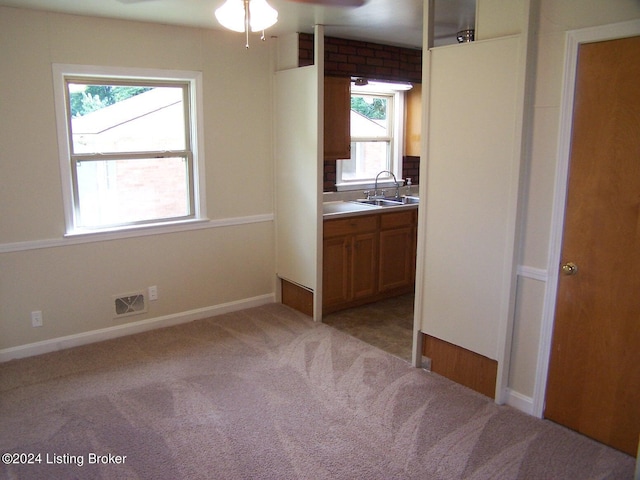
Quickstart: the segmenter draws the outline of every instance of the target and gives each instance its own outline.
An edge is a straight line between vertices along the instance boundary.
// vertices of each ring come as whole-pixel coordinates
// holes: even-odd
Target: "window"
[[[404,118],[404,95],[402,91],[396,90],[401,86],[389,84],[371,83],[365,87],[352,86],[351,97],[351,159],[337,161],[337,187],[341,190],[360,188],[366,185],[373,185],[378,174],[383,171],[392,171],[398,179],[402,178],[401,164],[402,150],[402,138]],[[393,179],[390,174],[382,174],[379,179],[379,184]]]
[[[65,186],[65,210],[68,234],[92,232],[189,221],[204,218],[204,192],[201,183],[203,157],[199,144],[197,113],[200,74],[192,72],[135,71],[131,70],[55,65],[54,72],[62,175]]]

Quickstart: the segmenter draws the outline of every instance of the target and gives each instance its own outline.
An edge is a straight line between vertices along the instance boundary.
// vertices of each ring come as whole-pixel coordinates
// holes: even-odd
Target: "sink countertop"
[[[351,201],[332,201],[323,203],[323,219],[348,217],[357,215],[378,214],[387,211],[396,211],[400,209],[414,209],[418,208],[419,204],[415,203],[387,206],[381,206],[365,204],[361,204]]]

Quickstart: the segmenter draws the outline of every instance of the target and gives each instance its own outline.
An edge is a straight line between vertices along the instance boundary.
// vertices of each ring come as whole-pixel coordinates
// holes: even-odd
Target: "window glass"
[[[351,146],[351,158],[337,161],[337,176],[336,183],[340,186],[346,188],[353,188],[374,182],[379,172],[386,171],[396,171],[396,154],[394,150],[394,136],[397,131],[398,118],[395,117],[398,93],[377,93],[362,91],[352,88],[350,120]],[[384,174],[378,179],[382,181],[392,178],[390,174]]]
[[[390,137],[389,114],[389,104],[392,97],[385,97],[361,94],[352,94],[351,99],[351,134],[352,138],[379,138],[383,139]]]
[[[76,221],[78,227],[97,228],[101,226],[143,222],[189,216],[188,176],[187,163],[183,158],[169,157],[156,159],[130,159],[80,162],[77,164],[78,202],[79,208]]]
[[[71,114],[72,145],[73,153],[94,153],[181,150],[185,150],[186,128],[184,119],[183,86],[165,87],[100,85],[83,85],[69,81],[68,85]]]
[[[110,76],[107,67],[101,75],[99,67],[54,66],[54,73],[58,73],[56,84],[57,94],[64,98],[64,102],[57,105],[59,130],[64,131],[67,141],[61,148],[61,167],[68,190],[65,196],[65,208],[68,233],[80,233],[202,218],[204,209],[201,201],[203,197],[198,176],[198,166],[202,158],[195,147],[198,128],[193,107],[199,103],[195,95],[199,74],[190,71],[185,79],[176,79],[174,72],[166,79],[160,75],[150,78],[121,75]],[[61,114],[58,110],[64,110],[64,122]],[[69,67],[69,72],[63,71],[63,67]],[[91,74],[83,75],[85,68]]]
[[[366,142],[352,142],[351,147],[351,158],[347,160],[340,160],[342,180],[346,182],[351,181],[358,181],[374,179],[381,170],[390,170],[390,147],[389,142],[381,141],[370,141]]]

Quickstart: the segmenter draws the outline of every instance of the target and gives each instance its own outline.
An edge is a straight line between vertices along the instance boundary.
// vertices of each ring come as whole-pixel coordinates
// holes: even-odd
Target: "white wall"
[[[238,34],[210,30],[67,15],[0,7],[0,272],[0,355],[4,360],[16,347],[145,320],[211,313],[216,307],[248,301],[272,301],[274,292],[274,264],[271,72],[269,43],[254,42],[248,52]],[[147,236],[82,243],[63,239],[64,222],[55,120],[51,64],[55,63],[194,70],[203,72],[207,210],[211,222],[194,231],[160,233]],[[146,288],[157,284],[161,298],[151,303],[147,314],[113,320],[111,296]],[[43,310],[44,327],[31,328],[30,311]]]

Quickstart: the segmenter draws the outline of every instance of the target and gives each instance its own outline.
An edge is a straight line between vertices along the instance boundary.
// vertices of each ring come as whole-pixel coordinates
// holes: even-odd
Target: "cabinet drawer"
[[[375,231],[377,228],[377,215],[366,215],[364,216],[358,216],[341,219],[324,221],[323,229],[324,227],[323,237],[325,238],[342,235],[364,232]]]
[[[391,213],[381,214],[381,229],[387,229],[408,226],[415,225],[416,211],[414,210],[408,210],[406,211]]]

